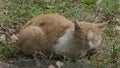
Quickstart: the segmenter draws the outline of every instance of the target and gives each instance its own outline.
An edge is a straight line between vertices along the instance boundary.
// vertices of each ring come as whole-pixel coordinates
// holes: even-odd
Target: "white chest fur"
[[[81,53],[82,53],[84,56],[87,50],[82,51],[84,50],[79,50],[82,48],[78,47],[80,44],[80,43],[76,41],[77,40],[73,37],[72,33],[72,29],[71,28],[67,30],[63,36],[59,38],[58,42],[55,46],[54,49],[56,53],[63,53],[67,54],[65,53],[73,55],[77,55]]]

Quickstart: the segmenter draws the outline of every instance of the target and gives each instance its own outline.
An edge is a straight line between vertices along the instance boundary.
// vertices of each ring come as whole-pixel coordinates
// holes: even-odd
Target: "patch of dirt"
[[[3,62],[0,62],[0,68],[51,68],[49,67],[54,68],[58,68],[58,66],[55,61],[46,62],[44,61],[30,60],[23,60],[25,61],[20,61],[10,63],[12,62],[5,63]]]

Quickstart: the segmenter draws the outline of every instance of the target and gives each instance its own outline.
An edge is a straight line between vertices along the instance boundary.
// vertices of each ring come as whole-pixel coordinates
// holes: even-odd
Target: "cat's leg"
[[[39,50],[42,50],[43,48],[44,47],[40,45],[42,45],[41,41],[42,43],[44,39],[44,34],[40,28],[35,26],[30,26],[22,30],[19,34],[19,38],[20,46],[21,50],[25,53],[28,52],[26,53],[31,52]]]

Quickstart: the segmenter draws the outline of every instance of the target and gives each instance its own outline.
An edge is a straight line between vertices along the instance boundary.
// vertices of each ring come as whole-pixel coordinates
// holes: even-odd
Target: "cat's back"
[[[56,41],[57,40],[64,34],[66,30],[72,26],[73,26],[73,23],[69,20],[62,16],[58,14],[43,14],[39,16],[35,18],[34,18],[30,21],[29,21],[23,26],[21,30],[23,30],[28,27],[31,26],[36,26],[40,28],[46,35],[48,39],[46,39],[52,43],[55,43]]]
[[[42,14],[38,16],[29,21],[24,25],[22,26],[22,30],[23,29],[29,26],[37,26],[43,28],[46,26],[51,26],[49,27],[55,26],[59,27],[60,26],[65,26],[63,27],[71,26],[72,25],[71,21],[65,18],[65,17],[58,14]]]

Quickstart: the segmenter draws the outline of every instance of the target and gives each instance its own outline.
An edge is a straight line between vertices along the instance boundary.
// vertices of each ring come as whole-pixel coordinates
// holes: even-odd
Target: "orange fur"
[[[28,22],[23,26],[22,27],[19,33],[19,38],[21,50],[26,53],[29,53],[35,51],[40,51],[44,53],[52,51],[56,51],[60,49],[59,46],[63,49],[64,49],[64,46],[68,45],[67,46],[69,47],[69,45],[66,44],[72,44],[74,45],[70,45],[73,47],[71,48],[69,48],[67,49],[74,52],[78,52],[84,50],[82,51],[86,50],[85,51],[89,50],[91,46],[88,43],[89,40],[93,41],[95,39],[94,43],[97,44],[95,43],[99,40],[101,43],[101,31],[102,27],[105,27],[103,23],[103,25],[101,24],[96,24],[84,22],[76,22],[76,25],[69,20],[62,16],[57,14],[43,14],[35,18]],[[67,40],[71,40],[69,41],[71,42],[67,41],[65,39],[68,38],[67,35],[67,34],[69,35],[73,35],[71,37],[71,39],[67,39]],[[87,36],[91,36],[93,38],[89,39],[87,38]],[[66,41],[63,44],[62,41],[63,40],[64,40]],[[72,41],[74,43],[71,43]],[[75,28],[76,27],[78,28]],[[68,32],[67,31],[68,29]]]

